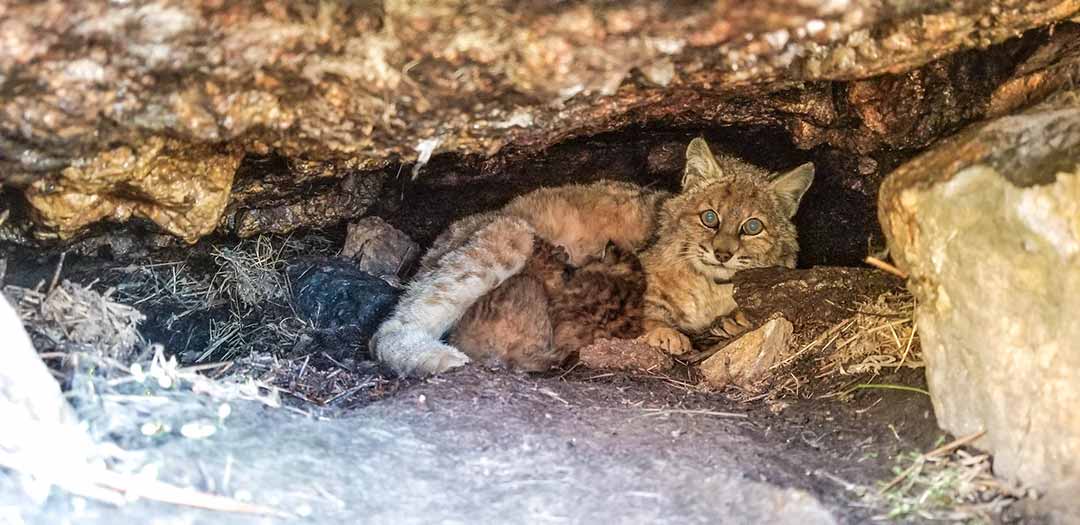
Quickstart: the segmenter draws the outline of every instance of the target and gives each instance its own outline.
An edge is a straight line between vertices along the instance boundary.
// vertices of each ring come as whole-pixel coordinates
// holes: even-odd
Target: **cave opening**
[[[798,149],[786,130],[772,126],[730,126],[714,128],[693,127],[685,128],[646,126],[619,130],[556,144],[543,151],[499,165],[497,172],[477,161],[450,155],[434,157],[414,181],[409,174],[410,167],[387,169],[403,175],[390,177],[370,214],[381,216],[426,247],[450,223],[467,215],[498,209],[512,198],[538,188],[607,179],[631,182],[646,187],[677,192],[685,159],[685,148],[693,137],[704,137],[712,147],[777,173],[805,162],[813,162],[817,174],[799,209],[795,220],[800,240],[800,268],[820,265],[859,266],[870,251],[880,250],[885,244],[876,217],[876,191],[887,172],[918,151],[860,154],[825,145],[806,150]]]
[[[820,12],[845,2],[784,8],[736,6],[745,19],[646,2],[557,2],[531,13],[512,1],[499,8],[435,9],[418,18],[399,2],[351,13],[329,1],[295,10],[227,1],[164,21],[204,20],[207,25],[258,22],[238,34],[301,34],[297,42],[233,40],[228,51],[207,38],[180,38],[189,59],[224,57],[239,68],[144,69],[146,47],[94,32],[92,54],[61,42],[49,57],[12,61],[0,50],[0,69],[18,62],[18,74],[0,79],[0,276],[14,329],[38,368],[76,424],[38,436],[82,435],[140,453],[106,456],[125,483],[100,501],[70,482],[44,502],[12,504],[40,521],[112,522],[162,516],[247,524],[251,514],[329,522],[545,522],[549,521],[863,523],[873,519],[1035,521],[1045,518],[1031,491],[996,468],[1037,480],[1046,472],[1017,458],[1069,457],[1051,436],[1008,456],[1013,427],[1039,428],[984,400],[1067,400],[1070,392],[948,388],[974,377],[1008,384],[999,366],[967,366],[994,355],[976,330],[979,351],[953,360],[938,343],[936,385],[918,318],[952,306],[929,260],[960,282],[1009,256],[1053,259],[1080,244],[1040,245],[1047,232],[1067,241],[1073,207],[1080,41],[1074,3],[921,2],[892,6],[854,0],[849,14]],[[724,283],[738,308],[694,334],[690,353],[659,352],[647,339],[598,336],[556,367],[529,374],[478,361],[428,378],[395,374],[377,360],[367,342],[421,273],[420,256],[450,224],[539,188],[608,179],[677,192],[688,142],[699,136],[714,149],[776,172],[812,161],[817,174],[795,217],[801,251],[796,269],[746,269]],[[1011,205],[1020,210],[997,223],[1024,240],[969,250],[957,265],[924,239],[996,240],[949,230],[972,217],[959,212],[930,223],[918,221],[950,207],[948,188],[963,187],[990,223]],[[1066,383],[1075,362],[1053,342],[1027,352],[1058,375],[1042,389]],[[32,483],[0,460],[0,510],[11,494],[34,493]],[[967,416],[973,406],[997,419],[989,442]],[[116,33],[142,43],[141,20],[162,15],[150,9]],[[1008,298],[1026,291],[985,294],[1020,319]],[[0,404],[11,398],[7,381],[21,370],[0,371]],[[33,98],[26,85],[58,85],[55,96]],[[981,316],[976,329],[1022,326]],[[967,286],[979,293],[1009,281],[1005,277]],[[76,442],[49,442],[47,452],[80,450]],[[1047,286],[1041,298],[1072,299]],[[639,25],[665,35],[638,39]],[[978,446],[1007,452],[1000,463]],[[926,331],[940,341],[949,324]],[[612,296],[610,287],[580,301]],[[115,52],[127,60],[96,63]],[[563,276],[588,273],[559,266]]]

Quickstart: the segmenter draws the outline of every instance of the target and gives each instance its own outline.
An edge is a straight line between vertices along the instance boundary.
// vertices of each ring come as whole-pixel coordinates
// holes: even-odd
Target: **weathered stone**
[[[146,142],[135,148],[123,146],[104,152],[85,163],[66,167],[58,176],[39,179],[27,189],[26,195],[41,222],[49,226],[62,238],[69,237],[84,227],[105,218],[122,221],[134,215],[150,219],[169,232],[193,243],[216,228],[227,203],[234,175],[243,153],[240,149],[205,146],[194,146],[151,136]]]
[[[910,274],[909,285],[918,300],[917,319],[936,416],[942,427],[958,435],[987,430],[976,445],[994,452],[996,473],[1019,479],[1047,492],[1047,500],[1061,511],[1062,523],[1080,520],[1074,496],[1080,492],[1080,398],[1080,294],[1080,126],[1080,92],[1064,93],[1029,111],[972,127],[898,169],[882,186],[879,212],[895,263]]]
[[[289,161],[282,166],[267,167],[251,166],[260,162],[247,159],[241,166],[223,224],[226,229],[244,238],[264,233],[288,233],[302,227],[321,228],[362,216],[377,199],[385,181],[381,173],[351,174],[344,175],[332,163]]]
[[[585,366],[596,369],[629,370],[633,371],[662,372],[670,369],[674,365],[671,357],[641,340],[619,339],[611,339],[603,338],[579,350],[579,360]]]
[[[522,2],[493,2],[476,9],[448,0],[419,5],[407,2],[246,3],[235,0],[124,3],[15,0],[0,6],[0,162],[4,177],[22,187],[44,176],[70,197],[54,197],[48,206],[37,201],[39,221],[68,235],[75,227],[114,213],[108,186],[90,192],[71,183],[56,185],[59,172],[75,167],[96,179],[131,179],[107,164],[117,144],[141,145],[165,137],[186,149],[221,144],[259,156],[275,152],[291,159],[335,162],[339,175],[349,170],[376,170],[421,159],[424,144],[438,144],[433,153],[456,153],[473,160],[527,155],[565,140],[645,124],[710,127],[738,125],[768,126],[787,131],[800,149],[826,143],[866,153],[877,148],[918,147],[987,112],[986,98],[1014,75],[1013,66],[1044,42],[1068,42],[1069,25],[1058,26],[1058,34],[1017,34],[1076,16],[1080,1],[962,0],[943,7],[933,0],[884,5],[874,0],[745,3],[725,0],[703,6],[641,0],[627,3],[561,2],[537,10]],[[1068,75],[1028,68],[999,98],[995,111],[1068,81]],[[159,223],[188,239],[201,234],[213,213],[199,213],[182,225],[174,204],[149,200],[142,208],[171,210]],[[252,215],[241,229],[248,234],[262,226],[279,232],[282,218],[315,222],[320,216],[253,199],[250,207],[281,211],[271,220]],[[210,168],[188,164],[173,166],[170,178],[198,179]],[[955,53],[1008,41],[979,55]],[[1061,65],[1052,52],[1044,66]],[[291,199],[312,197],[299,188]]]
[[[714,388],[722,388],[731,384],[747,389],[752,389],[757,381],[765,375],[771,366],[777,362],[783,354],[788,353],[793,339],[793,324],[782,317],[776,317],[758,328],[743,335],[726,345],[719,351],[700,364],[700,369],[707,383]]]
[[[342,256],[355,258],[359,268],[373,275],[398,278],[404,269],[408,269],[418,258],[421,252],[420,247],[405,234],[379,217],[367,217],[349,225],[346,238],[342,252]]]
[[[379,278],[357,268],[353,261],[343,258],[307,257],[292,262],[286,269],[293,293],[292,302],[298,316],[306,321],[322,336],[337,340],[336,350],[342,357],[359,344],[365,347],[369,337],[395,306],[401,291]]]

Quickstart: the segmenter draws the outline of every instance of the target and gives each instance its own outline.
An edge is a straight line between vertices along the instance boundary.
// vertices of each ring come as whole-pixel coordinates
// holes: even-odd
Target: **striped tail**
[[[441,341],[442,337],[455,325],[472,304],[521,270],[533,250],[533,228],[522,219],[497,215],[486,225],[480,228],[463,244],[446,252],[429,271],[420,273],[409,286],[390,317],[382,323],[371,340],[370,347],[378,360],[400,375],[423,376],[439,373],[466,364],[470,359],[459,350]]]

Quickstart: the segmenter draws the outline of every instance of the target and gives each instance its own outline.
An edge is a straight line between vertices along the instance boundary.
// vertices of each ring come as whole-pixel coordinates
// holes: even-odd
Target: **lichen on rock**
[[[233,153],[201,165],[160,163],[154,173],[162,179],[208,178],[205,189],[138,190],[142,205],[123,204],[114,187],[134,178],[113,157],[133,156],[145,159],[157,140],[167,140],[175,156],[198,157],[225,143],[231,151],[337,164],[338,178],[355,169],[368,173],[419,160],[418,145],[437,141],[436,153],[479,159],[535,153],[566,140],[643,125],[686,127],[765,126],[786,130],[800,149],[830,144],[863,154],[876,149],[922,147],[945,132],[986,112],[982,99],[1010,76],[1010,65],[1025,58],[1032,41],[989,53],[987,61],[955,54],[995,45],[1080,13],[1080,1],[963,0],[945,6],[930,0],[886,4],[872,0],[749,3],[725,0],[699,5],[640,0],[622,3],[571,1],[541,7],[508,0],[477,5],[453,0],[430,2],[244,2],[228,0],[125,3],[15,0],[0,7],[0,166],[6,179],[22,187],[45,177],[53,189],[33,188],[38,220],[66,236],[97,219],[143,214],[188,240],[206,233],[218,200],[186,207],[175,202],[215,192]],[[264,201],[249,193],[246,206],[257,209],[244,224],[228,219],[243,235],[282,230],[282,220],[318,220],[318,215],[292,205],[313,195],[297,188],[285,203],[271,190]],[[1027,69],[994,110],[1060,84],[1060,75]],[[117,183],[92,185],[85,181],[94,165]],[[323,198],[340,210],[354,203]],[[1056,37],[1035,34],[1033,43]],[[116,151],[124,143],[131,153]]]

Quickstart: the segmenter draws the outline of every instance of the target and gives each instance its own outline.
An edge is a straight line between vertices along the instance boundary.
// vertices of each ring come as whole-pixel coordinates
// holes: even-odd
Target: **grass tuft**
[[[984,434],[980,432],[953,441],[925,453],[911,452],[899,456],[894,467],[895,478],[881,484],[877,491],[868,491],[864,497],[882,512],[877,518],[887,520],[908,520],[915,519],[969,523],[989,523],[1007,507],[1019,499],[1034,496],[1032,492],[1018,485],[1010,484],[994,477],[990,455],[962,448]]]

